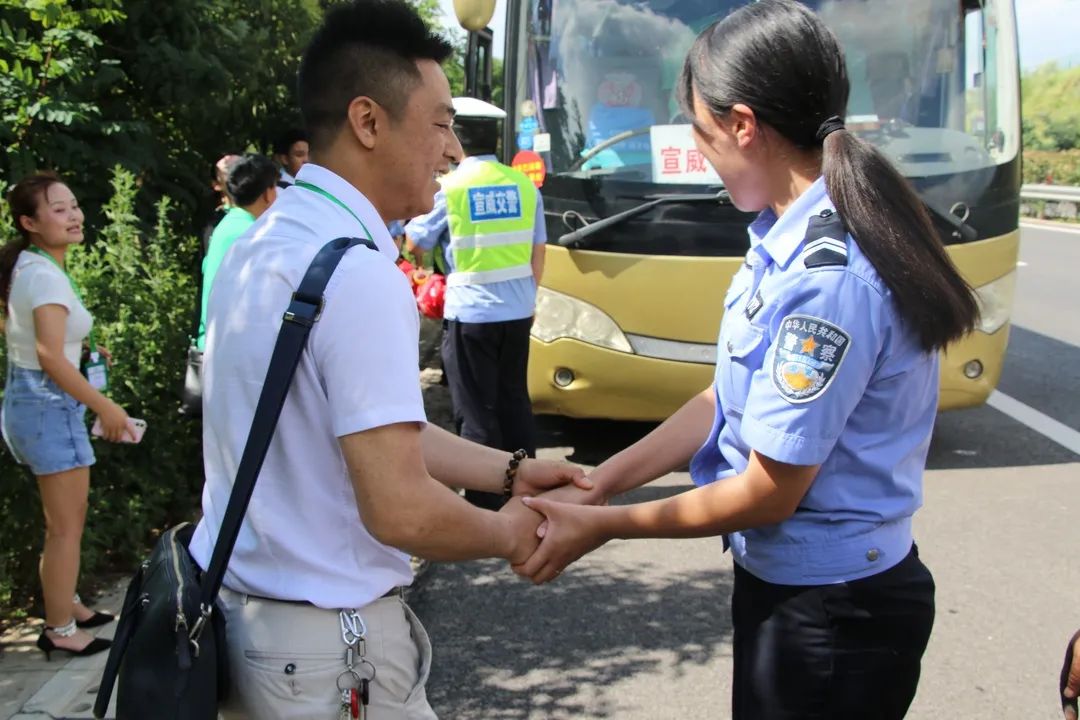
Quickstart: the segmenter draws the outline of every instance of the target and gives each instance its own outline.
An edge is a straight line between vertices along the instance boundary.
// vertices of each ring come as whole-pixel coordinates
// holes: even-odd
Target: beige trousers
[[[220,713],[225,720],[338,720],[341,707],[341,695],[336,686],[337,677],[345,670],[345,647],[342,640],[338,612],[303,604],[279,602],[244,595],[222,588],[220,601],[226,615],[231,675],[231,694]],[[370,703],[363,718],[370,720],[438,720],[427,699],[425,686],[431,667],[431,647],[427,633],[414,613],[399,597],[380,599],[358,610],[367,627],[366,656],[377,672],[370,686]]]

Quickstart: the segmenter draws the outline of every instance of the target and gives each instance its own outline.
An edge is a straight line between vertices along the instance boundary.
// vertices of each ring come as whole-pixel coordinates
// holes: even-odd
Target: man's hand
[[[532,458],[521,461],[513,485],[513,496],[535,496],[549,490],[572,484],[585,491],[592,491],[595,485],[587,478],[583,469],[577,466],[563,462]]]
[[[1077,631],[1070,640],[1067,648],[1060,679],[1061,702],[1066,720],[1077,720],[1078,716],[1077,707],[1077,698],[1080,693],[1080,631]]]
[[[564,568],[581,557],[604,544],[607,540],[596,521],[596,513],[602,509],[558,502],[545,498],[527,498],[522,501],[529,508],[542,514],[545,519],[546,530],[538,549],[523,563],[512,563],[516,574],[529,578],[534,584],[541,584],[557,577]]]
[[[525,506],[521,499],[513,498],[500,509],[499,516],[505,522],[506,534],[508,539],[505,549],[504,556],[513,566],[524,562],[534,553],[538,546],[537,527],[544,518]]]

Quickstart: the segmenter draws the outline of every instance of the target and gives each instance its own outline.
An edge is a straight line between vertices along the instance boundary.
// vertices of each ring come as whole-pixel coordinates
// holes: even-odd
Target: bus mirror
[[[491,20],[494,14],[496,0],[453,0],[453,6],[459,23],[464,29],[474,32],[484,29]]]

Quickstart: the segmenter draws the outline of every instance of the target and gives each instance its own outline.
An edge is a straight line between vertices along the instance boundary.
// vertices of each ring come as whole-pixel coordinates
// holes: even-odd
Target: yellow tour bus
[[[724,293],[750,246],[745,228],[752,217],[733,208],[715,174],[694,147],[688,123],[675,102],[677,80],[687,50],[700,30],[745,2],[736,0],[508,0],[504,66],[506,107],[505,160],[525,169],[542,188],[549,243],[530,349],[529,388],[536,413],[631,420],[662,420],[712,382]],[[915,185],[958,267],[976,291],[983,316],[976,333],[948,348],[941,366],[941,408],[981,405],[998,382],[1006,349],[1018,251],[1020,156],[1019,74],[1015,14],[1012,2],[997,0],[814,0],[810,2],[844,45],[851,87],[847,127],[883,150]]]

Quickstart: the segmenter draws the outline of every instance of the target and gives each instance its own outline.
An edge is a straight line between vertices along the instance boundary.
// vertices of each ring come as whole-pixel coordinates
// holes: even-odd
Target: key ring
[[[365,680],[368,682],[373,682],[377,674],[377,670],[373,663],[365,658],[361,658],[360,665],[369,667],[372,675],[368,678],[361,678],[361,681]],[[358,678],[360,675],[354,671],[352,671]]]
[[[360,688],[363,680],[357,672],[351,669],[346,669],[340,673],[335,682],[337,688],[339,692]],[[351,684],[343,684],[341,680],[347,676],[351,676],[353,683]]]
[[[340,673],[335,682],[337,688],[339,692],[347,690],[360,688],[363,682],[373,682],[377,674],[377,670],[373,663],[365,659],[361,659],[360,665],[365,666],[370,669],[370,677],[365,678],[361,674],[351,667],[344,670]],[[352,684],[343,684],[343,679],[347,676],[351,676]]]

